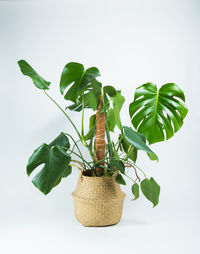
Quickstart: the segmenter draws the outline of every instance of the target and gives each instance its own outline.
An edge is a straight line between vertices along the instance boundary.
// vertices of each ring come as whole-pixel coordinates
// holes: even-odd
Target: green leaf
[[[42,192],[47,195],[51,190],[54,187],[60,182],[61,178],[67,176],[70,172],[69,164],[71,159],[70,155],[67,154],[66,151],[69,147],[69,141],[67,137],[62,133],[48,145],[44,143],[39,147],[35,150],[29,159],[27,166],[27,171],[28,177],[39,165],[44,164],[43,168],[35,176],[32,181],[35,186]]]
[[[91,116],[89,120],[89,129],[88,133],[84,136],[84,138],[86,141],[90,139],[91,139],[92,135],[93,133],[94,135],[94,131],[96,120],[96,114],[95,114]]]
[[[62,178],[66,178],[67,176],[71,174],[72,170],[72,167],[68,165],[67,169],[65,170],[63,174],[58,180],[54,186],[55,187],[61,182]]]
[[[126,139],[124,136],[124,134],[121,140],[122,147],[124,152],[127,154],[128,154],[129,147],[132,146]],[[134,146],[132,150],[131,151],[131,153],[129,150],[129,155],[128,157],[134,162],[136,162],[137,158],[137,150]],[[121,134],[119,137],[120,140],[121,136]]]
[[[139,185],[136,183],[135,182],[132,186],[132,192],[134,196],[134,200],[133,198],[132,201],[138,199],[139,197]]]
[[[123,125],[124,135],[125,137],[128,142],[132,145],[139,150],[142,150],[146,152],[154,154],[154,153],[146,144],[144,140],[144,138],[142,134],[135,131],[130,127],[124,126]]]
[[[23,75],[27,76],[31,78],[35,86],[40,89],[45,90],[49,89],[50,82],[47,81],[42,78],[28,63],[24,60],[19,60],[18,63],[19,66],[21,71],[23,74]]]
[[[121,174],[118,174],[115,179],[116,182],[123,185],[126,185],[126,183]]]
[[[116,96],[117,91],[116,90],[114,87],[110,86],[104,86],[103,88],[104,92],[110,96],[111,97]]]
[[[58,145],[63,147],[64,149],[68,150],[70,147],[69,139],[67,137],[62,131],[49,145],[49,147],[56,146]]]
[[[66,107],[65,109],[69,109],[69,110],[78,112],[82,111],[82,103],[80,102],[76,102],[78,103],[75,103],[71,105]]]
[[[115,120],[115,116],[114,109],[110,108],[107,112],[107,116],[108,126],[109,131],[112,131],[113,132],[115,128],[116,125]]]
[[[134,100],[129,106],[129,112],[133,126],[140,132],[144,134],[151,145],[152,144],[158,142],[163,141],[170,138],[180,129],[183,124],[183,120],[187,114],[188,110],[184,102],[185,98],[183,91],[174,83],[169,83],[162,86],[158,92],[156,85],[151,83],[147,83],[137,88],[135,92]]]
[[[85,71],[83,65],[79,63],[71,62],[67,64],[66,64],[62,72],[60,82],[60,90],[63,95],[67,87],[71,84],[73,84],[71,86],[65,94],[64,97],[67,100],[69,100],[75,103],[77,103],[77,99],[80,94],[82,94],[85,89],[86,86],[96,77],[100,76],[100,74],[97,68],[96,67],[92,67],[88,69]]]
[[[125,174],[125,168],[124,163],[120,160],[113,160],[112,163],[112,165],[118,169],[122,174]]]
[[[150,160],[154,160],[159,161],[159,159],[157,155],[156,154],[148,153],[147,154],[150,159]]]
[[[85,107],[92,108],[93,110],[97,110],[98,102],[98,98],[93,91],[91,91],[85,94],[84,95],[84,101]]]
[[[119,129],[121,130],[121,126],[120,113],[122,107],[125,101],[125,98],[121,95],[121,91],[117,91],[116,96],[112,97],[113,105],[115,120],[115,122]]]
[[[62,176],[64,178],[65,178],[70,175],[72,171],[72,167],[68,165],[68,166],[64,172]]]
[[[65,90],[71,83],[75,82],[79,82],[84,72],[84,68],[82,64],[73,62],[69,62],[71,63],[66,64],[62,72],[62,73],[60,81],[60,88],[61,94],[63,94]]]
[[[153,203],[153,207],[155,207],[159,202],[160,187],[152,177],[151,176],[150,181],[148,178],[144,179],[141,183],[141,189],[144,195],[147,199]]]
[[[95,67],[90,67],[92,68],[89,68],[86,70],[82,79],[82,81],[80,85],[80,89],[84,89],[84,87],[88,84],[92,82],[92,80],[96,79],[95,78],[100,76],[100,74],[99,70]]]

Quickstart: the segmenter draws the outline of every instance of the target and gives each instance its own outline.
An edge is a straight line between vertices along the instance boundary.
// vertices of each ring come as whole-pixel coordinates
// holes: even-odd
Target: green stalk
[[[84,166],[84,168],[86,168],[85,166],[85,162],[90,168],[91,170],[91,167],[89,163],[80,156],[80,155],[73,151],[69,149],[68,151],[82,159]]]
[[[44,90],[44,93],[49,97],[52,102],[53,100],[53,102],[64,114],[70,122],[74,128],[77,134],[82,141],[82,137],[80,133],[71,119],[61,107],[48,93]]]
[[[74,144],[77,148],[78,152],[79,152],[80,156],[79,156],[83,161],[84,162],[83,156],[77,144],[76,143],[76,142],[73,137],[69,134],[67,133],[63,133],[68,136],[69,136],[74,143]],[[85,167],[85,164],[84,165]]]
[[[81,128],[81,132],[83,140],[84,141],[85,141],[84,138],[84,96],[83,94],[82,101],[82,115]]]
[[[44,89],[44,92],[50,99],[64,114],[70,122],[75,130],[82,143],[89,151],[91,158],[93,158],[93,154],[90,148],[83,138],[80,133],[71,119],[61,107],[45,90]]]

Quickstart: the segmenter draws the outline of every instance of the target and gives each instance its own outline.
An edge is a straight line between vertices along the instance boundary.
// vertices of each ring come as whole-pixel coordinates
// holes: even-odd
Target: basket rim
[[[124,200],[126,195],[123,191],[122,194],[122,196],[121,194],[119,198],[114,198],[105,200],[101,199],[91,199],[91,198],[89,199],[80,197],[75,195],[75,190],[73,193],[72,191],[72,196],[74,199],[87,201],[90,202],[110,202],[110,203]]]
[[[113,175],[109,176],[103,176],[105,175],[101,176],[89,176],[83,175],[83,171],[81,171],[80,174],[81,177],[91,179],[102,179],[106,178],[111,179],[116,177],[118,173],[118,171],[116,171]]]

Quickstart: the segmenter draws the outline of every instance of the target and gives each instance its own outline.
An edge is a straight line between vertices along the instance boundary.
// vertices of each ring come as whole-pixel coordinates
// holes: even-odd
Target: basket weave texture
[[[118,223],[121,218],[123,206],[123,202],[126,195],[121,191],[120,185],[114,180],[116,176],[112,176],[94,177],[85,176],[81,173],[79,177],[76,189],[72,194],[74,201],[74,209],[77,220],[85,226],[105,226],[112,225]]]

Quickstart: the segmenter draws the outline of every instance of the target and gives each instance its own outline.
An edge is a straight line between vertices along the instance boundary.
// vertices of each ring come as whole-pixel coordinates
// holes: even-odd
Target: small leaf
[[[110,108],[107,113],[108,128],[110,132],[111,130],[113,132],[116,125],[115,120],[115,116],[114,109]]]
[[[117,168],[122,174],[125,174],[125,168],[124,163],[120,160],[113,160],[112,165],[113,163],[113,166]]]
[[[119,129],[121,129],[121,125],[120,114],[121,109],[125,101],[125,98],[121,95],[121,91],[117,91],[116,96],[112,97],[113,105],[114,112],[115,118],[115,122]]]
[[[133,145],[133,146],[139,150],[142,150],[146,152],[154,154],[154,152],[147,146],[145,142],[142,134],[135,131],[130,127],[124,126],[123,125],[124,135],[125,137],[129,143]]]
[[[154,160],[159,161],[159,159],[157,155],[156,154],[148,153],[147,154],[150,159],[150,160]]]
[[[121,140],[122,147],[124,152],[127,154],[130,146],[132,146],[126,139],[124,136],[124,134]],[[132,150],[131,151],[130,153],[129,151],[129,155],[128,157],[134,162],[136,162],[137,158],[137,150],[134,146]],[[119,138],[119,140],[121,136],[120,134]]]
[[[116,92],[117,93],[115,88],[111,86],[104,86],[103,88],[105,93],[106,93],[111,97],[116,96]]]
[[[136,183],[135,182],[132,186],[132,192],[134,196],[134,200],[133,198],[132,201],[138,199],[139,197],[139,185]]]
[[[49,89],[50,82],[47,81],[42,78],[28,63],[24,60],[20,60],[19,59],[18,64],[20,68],[22,73],[26,76],[30,77],[32,80],[35,86],[40,89],[45,90]]]
[[[148,178],[144,179],[141,183],[141,189],[144,195],[147,199],[153,203],[153,207],[155,207],[158,203],[159,201],[160,187],[152,177],[151,176],[150,181]]]
[[[88,133],[84,136],[84,139],[87,140],[91,139],[93,133],[94,134],[95,134],[94,131],[96,119],[96,114],[95,114],[91,116],[89,120],[89,129]]]
[[[75,103],[71,105],[66,107],[65,109],[68,109],[72,111],[80,112],[82,109],[82,103],[80,102],[76,102],[78,103]]]
[[[115,179],[116,182],[123,185],[126,185],[126,183],[121,174],[118,174]]]

